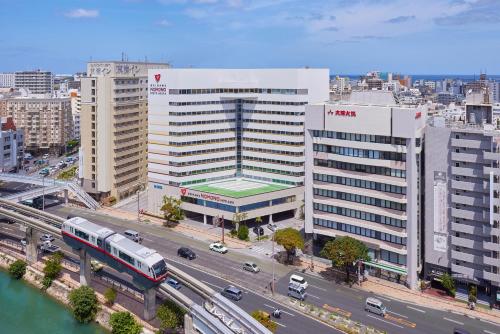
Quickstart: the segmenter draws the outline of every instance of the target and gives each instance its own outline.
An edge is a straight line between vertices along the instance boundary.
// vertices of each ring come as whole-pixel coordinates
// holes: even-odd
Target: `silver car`
[[[249,271],[253,273],[257,273],[261,270],[260,269],[255,263],[251,262],[245,262],[243,265],[243,269],[247,271]]]

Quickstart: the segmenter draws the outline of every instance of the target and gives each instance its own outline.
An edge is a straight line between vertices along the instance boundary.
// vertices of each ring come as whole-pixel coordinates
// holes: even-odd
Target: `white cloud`
[[[99,16],[99,10],[78,8],[65,13],[65,16],[71,18],[95,18]]]
[[[210,15],[209,14],[208,12],[202,9],[196,8],[188,8],[185,10],[185,14],[190,17],[196,19],[200,19],[205,18]]]
[[[156,25],[164,27],[168,27],[172,25],[173,24],[169,21],[165,19],[163,19],[161,20],[156,22]]]

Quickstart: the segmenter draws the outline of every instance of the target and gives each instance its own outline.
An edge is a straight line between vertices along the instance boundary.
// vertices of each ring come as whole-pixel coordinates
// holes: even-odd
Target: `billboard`
[[[341,105],[326,105],[324,110],[325,130],[342,132],[378,135],[391,136],[391,107],[358,105]]]

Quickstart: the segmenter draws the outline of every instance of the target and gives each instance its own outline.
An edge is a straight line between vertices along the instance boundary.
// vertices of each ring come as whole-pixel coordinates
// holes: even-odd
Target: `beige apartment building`
[[[87,64],[87,77],[81,77],[81,102],[80,125],[81,140],[80,157],[80,176],[83,188],[97,199],[112,196],[119,200],[135,193],[138,189],[146,184],[147,172],[147,124],[148,100],[147,83],[148,69],[163,68],[169,68],[168,64],[114,61],[103,62],[91,62]]]
[[[17,128],[24,130],[25,140],[25,151],[33,153],[49,152],[57,154],[63,153],[72,131],[73,125],[70,98],[46,98],[24,97],[10,98],[4,100],[7,115],[12,117]]]

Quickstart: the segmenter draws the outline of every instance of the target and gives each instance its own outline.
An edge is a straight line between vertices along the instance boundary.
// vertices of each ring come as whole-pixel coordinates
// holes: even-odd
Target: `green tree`
[[[238,238],[241,240],[247,240],[249,235],[249,228],[245,225],[240,225],[238,229]]]
[[[160,323],[160,329],[164,330],[165,329],[172,329],[176,328],[181,324],[183,324],[184,320],[185,310],[178,305],[174,302],[170,300],[166,300],[162,305],[158,307],[157,314],[158,319],[159,317]]]
[[[251,316],[259,322],[265,327],[273,333],[275,333],[275,332],[277,328],[277,324],[273,321],[271,319],[269,314],[268,313],[261,310],[256,310],[251,313]]]
[[[10,265],[8,269],[10,275],[15,279],[21,279],[24,275],[26,272],[27,263],[21,260],[17,260],[11,264]]]
[[[163,211],[166,222],[169,223],[171,222],[176,223],[183,219],[184,219],[184,213],[181,208],[182,200],[173,196],[163,196],[163,204],[160,210]]]
[[[94,320],[97,313],[99,309],[97,296],[92,288],[88,286],[82,286],[70,292],[69,297],[70,304],[71,308],[76,320],[81,323],[88,323]]]
[[[450,296],[454,297],[456,292],[455,285],[455,284],[452,277],[447,273],[445,273],[441,275],[440,280],[441,278],[441,283],[443,287],[447,292]]]
[[[44,278],[42,282],[44,289],[46,289],[51,286],[53,280],[57,278],[62,270],[62,266],[61,264],[63,256],[62,252],[57,252],[52,254],[46,262],[43,270]]]
[[[471,285],[469,288],[469,298],[468,296],[469,302],[473,302],[476,303],[477,301],[477,289],[476,285]]]
[[[112,334],[140,334],[143,328],[137,323],[132,315],[128,312],[116,312],[111,315],[110,320],[110,324],[112,328]]]
[[[239,226],[247,217],[247,213],[245,212],[236,212],[238,213],[234,213],[232,219],[232,223],[235,227],[236,230],[239,230]]]
[[[346,281],[349,282],[350,276],[349,268],[359,260],[365,261],[369,261],[368,248],[360,241],[348,236],[343,237],[338,237],[326,243],[320,254],[324,257],[332,261],[332,265],[333,267],[345,270],[346,276]]]
[[[104,293],[104,296],[106,300],[106,304],[111,307],[114,303],[116,299],[117,293],[115,289],[110,287],[111,288],[106,289]]]
[[[259,216],[255,218],[255,221],[257,225],[261,225],[263,220],[261,220],[263,219]],[[260,240],[260,235],[261,234],[257,235],[257,240]]]
[[[296,249],[304,249],[304,240],[300,232],[293,228],[283,228],[285,229],[276,230],[274,234],[274,239],[278,245],[280,245],[284,247],[286,251],[287,255],[287,259],[289,262]]]

